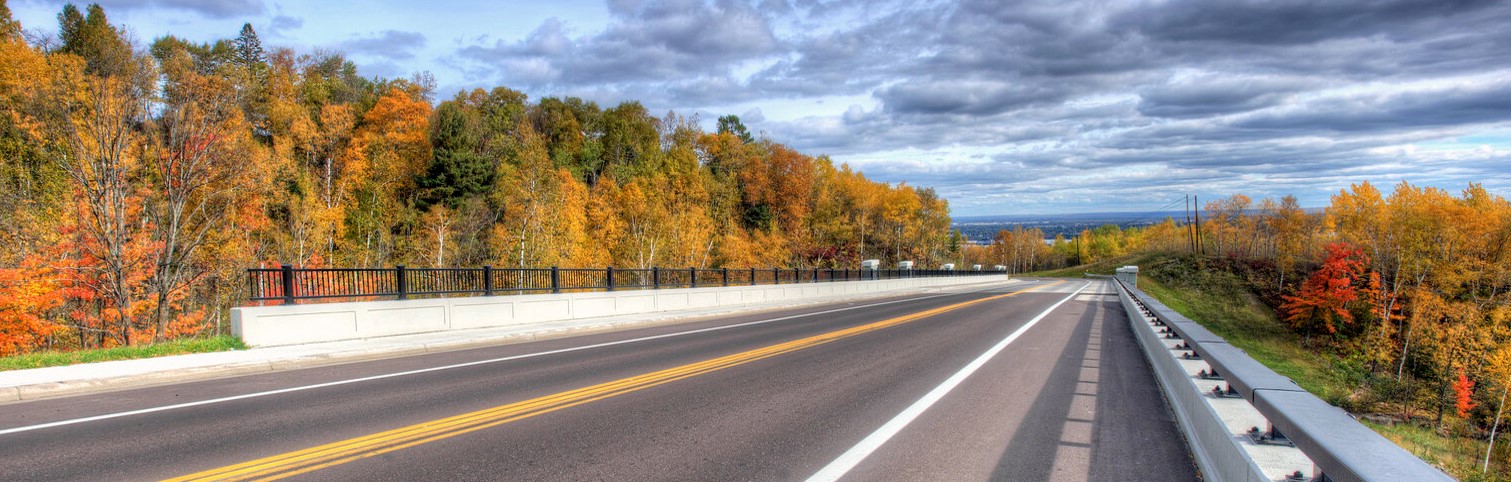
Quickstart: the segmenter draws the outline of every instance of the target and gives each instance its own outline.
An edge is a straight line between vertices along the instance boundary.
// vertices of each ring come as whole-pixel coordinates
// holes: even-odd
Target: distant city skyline
[[[253,25],[267,47],[342,50],[366,76],[401,77],[428,70],[438,79],[438,101],[465,89],[508,86],[538,98],[576,95],[607,106],[638,99],[654,114],[696,115],[709,130],[719,115],[738,114],[750,130],[811,155],[827,155],[860,169],[873,179],[932,187],[951,202],[953,216],[1152,211],[1192,193],[1208,200],[1239,193],[1256,199],[1294,194],[1305,208],[1325,207],[1331,194],[1365,180],[1387,193],[1400,181],[1458,192],[1474,181],[1501,197],[1511,192],[1511,50],[1511,3],[1439,0],[1274,2],[1188,0],[1139,2],[996,1],[854,2],[810,0],[466,2],[277,2],[258,0],[101,0],[113,24],[124,25],[143,46],[168,33],[199,42],[235,37],[244,22]],[[62,1],[12,0],[13,15],[33,34],[54,34]]]

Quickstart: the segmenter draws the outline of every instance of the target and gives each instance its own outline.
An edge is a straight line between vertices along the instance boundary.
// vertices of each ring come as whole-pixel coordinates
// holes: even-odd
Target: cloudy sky
[[[638,99],[653,112],[697,115],[710,129],[718,115],[738,114],[752,130],[811,154],[825,154],[859,168],[874,179],[933,187],[950,200],[955,216],[1156,210],[1189,193],[1210,199],[1239,192],[1257,198],[1295,194],[1305,206],[1325,206],[1331,194],[1365,179],[1384,188],[1403,180],[1458,192],[1473,181],[1502,196],[1511,196],[1511,3],[1445,0],[1196,0],[1110,2],[970,0],[960,1],[693,0],[427,1],[320,2],[259,0],[101,0],[114,24],[126,24],[143,43],[167,33],[202,41],[235,36],[244,21],[252,24],[268,46],[345,51],[368,76],[405,77],[421,69],[435,74],[445,99],[457,90],[505,85],[538,97],[576,95],[607,105]],[[54,32],[61,1],[9,0],[16,17],[32,33]]]

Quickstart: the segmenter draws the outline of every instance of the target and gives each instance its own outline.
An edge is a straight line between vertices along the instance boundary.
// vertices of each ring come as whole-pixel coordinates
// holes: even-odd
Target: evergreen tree
[[[751,143],[755,141],[746,127],[736,115],[730,114],[718,118],[717,125],[717,132],[722,134],[725,133],[730,133],[741,139],[745,143]]]
[[[87,73],[107,77],[125,74],[135,68],[132,49],[119,30],[111,26],[102,8],[97,4],[91,4],[87,9],[87,13],[83,14],[72,4],[67,4],[59,16],[59,35],[62,42],[61,52],[77,55],[85,60]]]
[[[250,66],[264,64],[266,60],[265,52],[255,31],[249,23],[245,23],[238,36],[234,41],[234,46],[236,54],[235,61],[243,65]]]
[[[475,109],[468,108],[455,101],[447,101],[438,106],[431,136],[434,156],[426,171],[417,181],[421,191],[417,206],[423,211],[436,204],[444,204],[454,209],[461,205],[465,198],[486,192],[494,183],[498,166],[479,151],[482,143],[481,122]]]

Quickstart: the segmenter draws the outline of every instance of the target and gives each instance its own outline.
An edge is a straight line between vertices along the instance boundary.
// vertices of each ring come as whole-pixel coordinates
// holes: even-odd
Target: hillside
[[[1031,274],[1047,276],[1079,276],[1083,273],[1110,274],[1117,266],[1140,265],[1139,287],[1162,302],[1208,328],[1276,372],[1291,379],[1320,398],[1371,421],[1365,424],[1418,456],[1446,470],[1461,480],[1509,480],[1511,473],[1503,462],[1508,452],[1498,444],[1489,473],[1482,476],[1480,469],[1488,433],[1437,429],[1436,413],[1421,410],[1406,414],[1392,403],[1404,386],[1365,369],[1360,361],[1293,332],[1259,293],[1264,289],[1248,278],[1255,275],[1220,259],[1186,256],[1146,254],[1121,257],[1063,270]],[[1457,421],[1449,420],[1444,427],[1455,427]]]

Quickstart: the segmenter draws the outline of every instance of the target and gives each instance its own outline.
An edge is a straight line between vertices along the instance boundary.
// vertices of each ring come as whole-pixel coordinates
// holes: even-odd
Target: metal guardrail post
[[[296,298],[294,292],[295,283],[293,277],[294,275],[293,266],[286,264],[281,265],[281,282],[284,298],[284,304],[288,305],[292,305],[296,303]]]
[[[777,284],[777,285],[781,284],[780,276],[780,272],[781,272],[780,268],[775,268],[774,266],[773,270],[774,282],[773,284]]]
[[[611,266],[606,267],[606,291],[614,292],[614,268]]]
[[[483,270],[483,287],[485,296],[493,296],[492,271],[491,266],[484,265]]]
[[[397,299],[402,300],[407,299],[408,287],[405,265],[396,265],[395,270],[395,274],[397,295]]]
[[[652,267],[653,283],[653,289],[659,289],[660,285],[659,274],[659,267]]]
[[[750,273],[749,282],[752,287],[756,284],[755,277],[755,268],[751,267],[750,269],[749,267],[749,275]]]
[[[552,266],[550,271],[551,285],[551,293],[560,293],[560,272],[558,266]]]
[[[689,268],[690,272],[690,288],[697,288],[697,267]]]
[[[728,268],[723,266],[722,270],[722,286],[729,286],[728,275]]]

